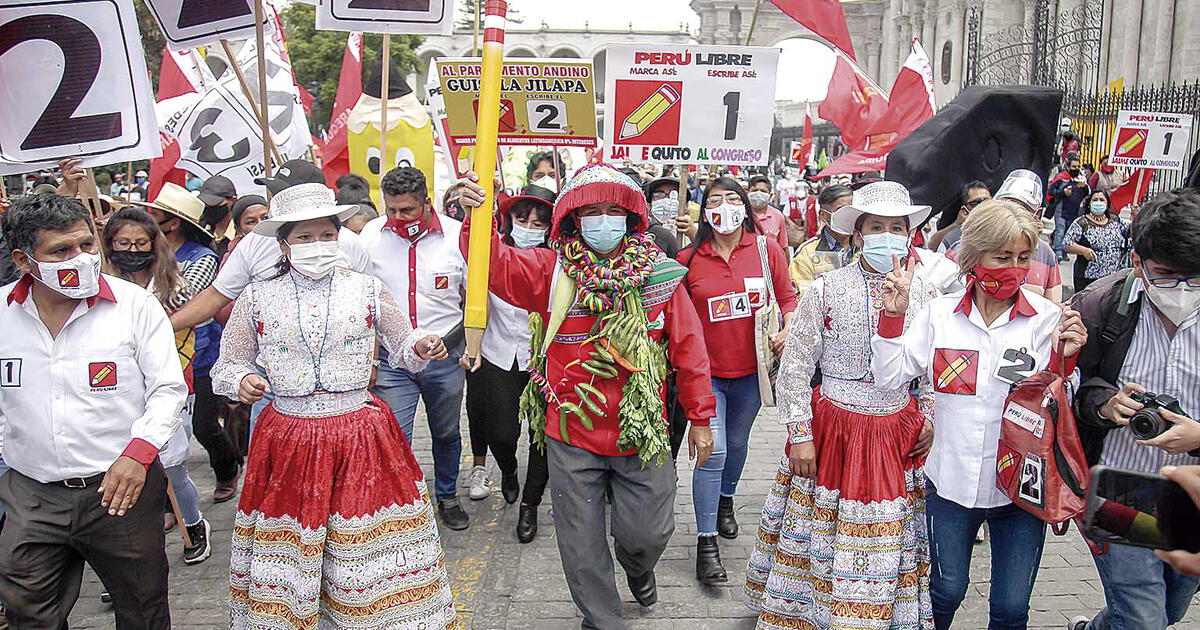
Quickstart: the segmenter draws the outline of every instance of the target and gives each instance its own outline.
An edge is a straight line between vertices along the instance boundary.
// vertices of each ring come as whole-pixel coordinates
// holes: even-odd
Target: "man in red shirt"
[[[532,338],[531,385],[522,398],[522,409],[540,408],[528,414],[532,427],[543,437],[547,451],[558,544],[569,589],[583,616],[582,628],[625,629],[606,534],[605,495],[611,496],[611,521],[616,553],[635,599],[646,607],[658,601],[653,570],[673,531],[676,483],[663,404],[663,386],[668,364],[676,367],[680,401],[691,423],[688,437],[690,453],[701,466],[711,452],[713,440],[708,424],[716,412],[710,381],[709,362],[699,318],[681,282],[687,270],[657,249],[648,235],[648,209],[642,189],[610,165],[594,165],[581,170],[562,189],[552,216],[549,241],[554,249],[517,249],[492,236],[489,290],[502,300],[532,313],[541,323]],[[480,206],[483,190],[469,183],[462,197],[464,205]],[[463,230],[460,243],[466,255],[469,230]]]

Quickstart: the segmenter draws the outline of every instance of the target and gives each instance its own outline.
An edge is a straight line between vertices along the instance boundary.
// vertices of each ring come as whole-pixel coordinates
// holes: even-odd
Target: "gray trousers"
[[[122,517],[110,516],[100,505],[99,478],[85,488],[68,488],[59,483],[43,484],[12,470],[0,477],[0,500],[5,508],[5,520],[0,535],[0,596],[14,630],[66,630],[68,616],[79,595],[85,560],[92,567],[112,597],[117,630],[167,630],[171,627],[167,593],[168,568],[162,520],[166,482],[162,467],[156,460],[147,473],[145,485],[135,506]]]
[[[627,627],[620,615],[620,599],[616,587],[613,561],[608,549],[605,521],[605,495],[611,491],[611,530],[617,559],[628,575],[641,576],[654,569],[674,530],[674,503],[676,492],[676,473],[671,460],[664,466],[643,468],[639,456],[615,457],[603,456],[548,438],[547,449],[556,536],[565,575],[573,599],[583,615],[582,627],[586,629],[619,630]]]

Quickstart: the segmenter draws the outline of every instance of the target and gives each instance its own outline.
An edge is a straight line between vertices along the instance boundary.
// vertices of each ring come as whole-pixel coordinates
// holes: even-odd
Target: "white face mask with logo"
[[[744,206],[727,203],[723,203],[718,207],[705,209],[708,222],[716,232],[723,234],[731,234],[741,227],[746,217],[746,210]]]
[[[100,255],[82,252],[70,260],[59,262],[41,262],[29,257],[30,261],[37,267],[37,279],[45,286],[71,299],[85,299],[98,295],[101,260]]]
[[[321,279],[332,273],[337,267],[342,266],[342,257],[338,242],[334,241],[322,241],[290,245],[289,261],[293,269],[302,275],[315,280]]]

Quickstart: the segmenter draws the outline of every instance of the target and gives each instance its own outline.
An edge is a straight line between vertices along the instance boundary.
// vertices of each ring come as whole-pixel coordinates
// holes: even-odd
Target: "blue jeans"
[[[698,535],[716,535],[716,515],[720,496],[734,497],[747,457],[749,434],[761,405],[757,374],[747,376],[733,379],[712,377],[712,388],[716,403],[716,416],[710,424],[714,442],[712,452],[705,464],[693,473],[693,493]]]
[[[186,462],[178,465],[164,468],[164,472],[171,484],[185,526],[194,526],[202,519],[197,488],[188,474]]]
[[[1066,232],[1071,224],[1079,216],[1066,217],[1062,216],[1064,210],[1060,207],[1054,218],[1055,228],[1052,242],[1054,251],[1060,258],[1065,256],[1065,246],[1064,241]]]
[[[440,361],[431,361],[423,371],[415,374],[403,369],[393,369],[386,362],[386,351],[381,350],[383,363],[379,367],[374,392],[390,406],[405,436],[411,443],[418,399],[424,401],[431,434],[435,473],[435,494],[438,501],[455,497],[462,450],[460,415],[465,384],[465,372],[457,362],[461,349]]]
[[[1092,554],[1103,585],[1106,605],[1087,626],[1087,630],[1162,630],[1180,621],[1186,613],[1191,599],[1200,584],[1200,579],[1179,573],[1157,558],[1151,549],[1120,545],[1110,545],[1106,554]]]
[[[931,597],[936,630],[945,630],[951,627],[955,613],[963,601],[970,582],[970,562],[976,534],[983,523],[988,522],[991,548],[991,569],[988,630],[1021,630],[1027,627],[1030,598],[1042,555],[1046,525],[1042,521],[1012,504],[994,508],[967,508],[937,495],[933,483],[928,483],[926,509],[929,531],[931,559]]]

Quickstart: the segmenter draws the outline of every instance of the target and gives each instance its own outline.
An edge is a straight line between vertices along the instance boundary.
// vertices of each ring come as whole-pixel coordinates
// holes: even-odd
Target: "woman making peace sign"
[[[902,387],[916,377],[927,378],[934,386],[934,440],[925,469],[928,479],[926,506],[930,536],[933,616],[937,629],[949,628],[968,587],[971,552],[980,524],[989,522],[992,564],[989,629],[1025,628],[1028,620],[1028,602],[1040,561],[1045,529],[1042,521],[1014,505],[996,485],[996,461],[1004,403],[1012,385],[1058,362],[1055,347],[1063,343],[1068,374],[1074,370],[1074,357],[1087,338],[1078,314],[1021,287],[1037,244],[1040,226],[1032,214],[1006,201],[990,201],[980,205],[964,222],[957,260],[966,279],[966,292],[934,298],[924,310],[916,303],[918,282],[911,271],[889,273],[883,289],[884,315],[880,318],[877,335],[871,340],[871,368],[879,388]]]

